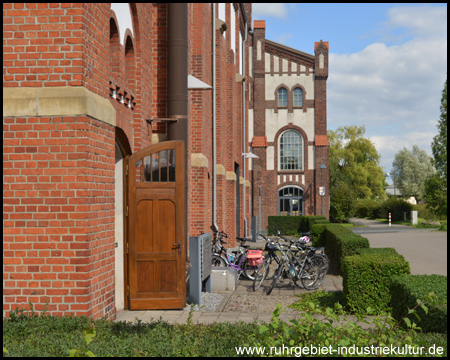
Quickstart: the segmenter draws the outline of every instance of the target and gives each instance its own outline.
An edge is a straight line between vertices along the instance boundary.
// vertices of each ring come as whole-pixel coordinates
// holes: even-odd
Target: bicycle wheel
[[[282,273],[284,266],[285,266],[284,262],[278,266],[276,270],[271,284],[268,290],[267,291],[267,295],[270,295],[276,283],[280,277]]]
[[[320,286],[324,279],[328,270],[329,264],[328,259],[324,256],[315,255],[306,259],[306,260],[303,272],[301,276],[302,283],[306,290],[312,290],[316,289]]]
[[[280,260],[275,257],[277,256],[276,254],[268,253],[267,256],[269,264],[269,268],[267,274],[265,278],[265,280],[272,280],[274,276]]]
[[[221,256],[217,254],[213,254],[212,257],[212,266],[229,266],[228,261],[224,258]]]
[[[253,291],[257,291],[266,277],[269,270],[269,259],[265,257],[262,263],[258,268],[255,273],[253,285]]]
[[[243,272],[242,270],[242,272],[246,278],[253,281],[255,279],[255,275],[258,268],[257,266],[250,266],[248,263],[248,259],[245,259],[242,265]]]

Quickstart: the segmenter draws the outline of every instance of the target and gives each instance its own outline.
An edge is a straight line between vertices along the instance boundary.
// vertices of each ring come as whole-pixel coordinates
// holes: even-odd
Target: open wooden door
[[[185,272],[186,248],[185,177],[185,150],[183,141],[169,141],[149,146],[126,159],[127,195],[128,284],[129,288],[127,304],[130,310],[161,309],[170,309],[183,308],[186,303],[186,285]]]

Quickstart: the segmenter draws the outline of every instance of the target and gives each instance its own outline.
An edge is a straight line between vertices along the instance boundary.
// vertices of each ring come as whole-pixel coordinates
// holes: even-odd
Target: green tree
[[[427,178],[424,184],[424,197],[427,204],[428,209],[438,218],[445,218],[447,215],[447,185],[443,178],[436,172],[434,175]]]
[[[426,179],[431,175],[435,173],[435,170],[431,162],[431,157],[427,155],[426,150],[420,149],[417,145],[413,145],[412,153],[406,147],[398,152],[395,156],[393,163],[393,169],[391,172],[395,177],[396,186],[402,191],[403,196],[408,197],[414,196],[418,200],[422,200],[424,197],[424,184]]]
[[[384,189],[385,179],[383,170],[379,165],[380,156],[377,151],[373,143],[368,139],[364,137],[365,131],[365,127],[350,126],[346,127],[340,127],[335,131],[328,130],[328,136],[330,145],[329,152],[330,196],[331,217],[336,220],[343,220],[353,215],[355,210],[355,200],[369,198],[384,198],[385,194]]]
[[[437,171],[446,183],[447,181],[447,79],[446,79],[442,95],[440,108],[441,112],[440,118],[437,125],[438,129],[438,134],[433,138],[432,147],[432,151],[434,159],[434,165]]]

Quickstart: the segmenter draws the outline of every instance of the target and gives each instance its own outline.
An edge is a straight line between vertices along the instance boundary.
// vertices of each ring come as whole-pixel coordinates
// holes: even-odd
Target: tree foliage
[[[436,172],[434,175],[427,178],[424,185],[424,197],[427,204],[427,208],[438,218],[445,218],[447,214],[447,185],[443,178]]]
[[[426,151],[414,144],[411,152],[405,147],[396,154],[393,163],[393,168],[391,173],[395,178],[395,184],[402,192],[403,196],[408,197],[412,196],[419,200],[424,199],[424,185],[427,178],[435,173],[435,170],[431,162],[431,157],[427,155]]]
[[[441,112],[440,118],[437,125],[438,129],[438,134],[433,138],[432,147],[432,151],[434,159],[434,165],[438,172],[445,182],[447,181],[447,79],[446,79],[442,95],[440,108]]]
[[[336,220],[342,220],[353,215],[355,208],[355,199],[386,197],[383,189],[385,181],[384,173],[379,164],[380,157],[373,143],[368,139],[364,137],[365,131],[365,127],[349,126],[347,127],[340,127],[335,131],[328,130],[328,136],[330,145],[329,154],[330,191],[331,211],[331,216]]]

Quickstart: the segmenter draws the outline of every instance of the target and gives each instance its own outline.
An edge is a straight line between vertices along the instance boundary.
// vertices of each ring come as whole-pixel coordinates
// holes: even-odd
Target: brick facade
[[[258,216],[261,211],[261,231],[267,228],[267,217],[281,214],[281,206],[287,207],[287,201],[280,205],[279,191],[285,188],[300,189],[302,205],[299,212],[292,211],[291,214],[317,215],[322,214],[328,218],[329,214],[328,147],[326,117],[326,82],[328,75],[328,43],[321,41],[315,44],[315,55],[310,55],[265,39],[265,20],[255,20],[252,43],[253,79],[253,96],[250,102],[250,111],[253,116],[253,130],[248,139],[255,153],[259,158],[253,160],[252,176],[253,180],[253,213]],[[280,163],[280,140],[284,133],[291,129],[302,138],[302,167],[294,170],[282,170]],[[295,88],[301,89],[303,96],[301,107],[293,103],[293,93]],[[286,89],[287,99],[286,106],[278,106],[278,93],[281,88]],[[318,194],[321,186],[325,187],[325,197]],[[295,208],[291,201],[291,209]]]
[[[38,312],[45,308],[52,315],[68,314],[113,318],[123,302],[126,279],[126,262],[121,260],[125,242],[118,219],[125,218],[116,204],[123,203],[123,185],[121,173],[123,158],[151,145],[168,139],[169,75],[169,3],[136,4],[100,3],[67,4],[53,3],[4,3],[3,8],[3,134],[4,138],[3,307],[4,317],[17,307],[27,308],[30,301]],[[213,177],[216,177],[216,222],[220,229],[228,233],[230,246],[235,245],[235,237],[250,233],[251,215],[258,215],[258,190],[262,188],[263,219],[277,211],[277,189],[290,183],[305,189],[305,211],[309,214],[320,213],[318,169],[323,162],[328,168],[328,147],[322,137],[316,144],[315,136],[326,136],[326,81],[328,65],[328,44],[320,42],[314,56],[280,46],[265,39],[264,22],[259,21],[251,32],[251,4],[216,4],[214,17],[216,26],[213,31],[212,4],[188,3],[187,7],[188,47],[187,73],[208,85],[213,85],[212,51],[216,53],[215,74],[216,84],[216,166],[213,162],[213,91],[194,88],[188,90],[188,166],[187,171],[188,237],[208,232],[213,222]],[[269,108],[278,116],[286,109],[278,109],[273,99],[265,99],[266,87],[272,78],[283,73],[284,59],[289,63],[289,74],[295,75],[290,62],[308,61],[305,72],[298,66],[296,75],[315,76],[314,91],[305,86],[306,97],[302,111],[307,116],[314,110],[314,124],[304,129],[293,120],[271,132],[271,119],[265,118]],[[282,174],[268,167],[268,159],[274,159],[273,167],[277,168],[277,143],[282,131],[290,128],[297,129],[305,140],[305,171],[297,174]],[[252,150],[260,159],[244,159],[243,154]],[[294,114],[298,112],[290,99],[286,112]],[[324,197],[324,212],[328,217],[328,199]],[[305,177],[301,182],[291,175]],[[253,136],[259,137],[252,148]],[[325,169],[322,179],[329,179]]]
[[[45,308],[52,315],[70,314],[114,318],[118,301],[115,291],[123,274],[116,274],[115,261],[117,226],[115,199],[122,185],[115,180],[115,162],[154,143],[167,140],[167,122],[158,120],[168,117],[168,3],[137,3],[119,9],[120,4],[98,3],[69,4],[51,3],[4,3],[3,8],[3,60],[4,196],[3,308],[4,316],[17,307],[27,308],[30,301],[38,312]],[[216,36],[217,186],[217,222],[220,229],[229,233],[231,246],[236,235],[244,236],[244,186],[247,200],[245,215],[249,220],[250,173],[247,162],[245,177],[242,153],[249,151],[243,147],[243,113],[248,111],[248,99],[242,105],[244,83],[248,94],[250,84],[239,80],[241,51],[248,53],[249,43],[241,46],[251,22],[251,4],[217,4],[215,17],[227,25],[212,30],[212,4],[189,3],[188,8],[188,73],[207,84],[212,85],[212,36]],[[212,222],[212,90],[193,90],[188,91],[188,151],[188,236],[210,231]],[[122,12],[130,15],[131,26],[124,26]],[[236,210],[237,183],[240,196],[240,213]],[[237,165],[240,170],[239,176],[233,176]],[[242,77],[248,73],[248,63]]]

